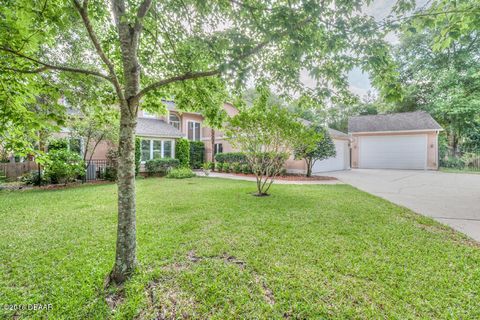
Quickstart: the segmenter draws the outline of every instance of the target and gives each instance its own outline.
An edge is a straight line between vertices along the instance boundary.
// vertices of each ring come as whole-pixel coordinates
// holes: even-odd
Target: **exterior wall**
[[[438,131],[412,131],[410,132],[403,132],[381,133],[364,133],[358,134],[354,133],[352,134],[351,155],[351,164],[352,168],[358,168],[359,160],[359,152],[358,137],[363,136],[375,136],[406,135],[410,135],[427,134],[427,170],[438,170]]]

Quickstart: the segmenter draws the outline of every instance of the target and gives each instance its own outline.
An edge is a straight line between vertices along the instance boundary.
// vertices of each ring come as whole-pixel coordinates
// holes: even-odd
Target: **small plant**
[[[223,170],[225,173],[229,173],[231,171],[231,167],[230,164],[225,162],[224,164],[223,162]]]
[[[168,178],[177,179],[181,179],[190,178],[195,176],[195,173],[189,168],[177,168],[170,170],[166,177]]]
[[[39,171],[33,171],[26,173],[21,177],[20,181],[25,184],[28,185],[33,185],[38,186],[42,185],[47,184],[48,180],[47,180],[44,175],[42,171],[39,175]]]
[[[245,174],[251,174],[252,172],[249,165],[247,164],[243,164],[242,167],[242,173]]]
[[[242,165],[239,163],[237,162],[232,164],[232,171],[237,174],[242,172]]]
[[[205,176],[209,176],[211,170],[212,164],[211,162],[207,162],[203,164],[202,169],[203,167],[203,171],[205,175]]]

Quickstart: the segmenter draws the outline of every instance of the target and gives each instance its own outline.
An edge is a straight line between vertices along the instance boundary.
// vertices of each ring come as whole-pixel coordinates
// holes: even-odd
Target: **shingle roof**
[[[327,128],[330,135],[335,138],[348,138],[348,134],[342,132],[331,128]],[[302,123],[302,124],[306,126],[309,126],[313,123],[310,121],[302,118],[298,118],[298,121]]]
[[[138,118],[136,133],[138,135],[150,136],[167,137],[184,137],[183,133],[171,125],[162,120],[157,119],[143,118]]]
[[[342,132],[331,128],[328,128],[328,130],[329,134],[333,137],[344,138],[348,138],[348,134]]]
[[[349,118],[348,127],[349,133],[362,132],[402,131],[419,130],[442,130],[442,127],[427,113],[423,111],[417,111],[415,112],[395,113],[389,114],[371,115],[357,116]]]

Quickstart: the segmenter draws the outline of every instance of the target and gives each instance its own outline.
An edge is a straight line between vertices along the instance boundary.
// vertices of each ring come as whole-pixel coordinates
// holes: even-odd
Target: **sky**
[[[368,74],[362,72],[360,68],[354,68],[348,75],[349,82],[350,86],[350,91],[362,97],[366,95],[370,91],[376,91],[371,85]],[[373,16],[377,21],[380,21],[387,17],[396,1],[397,0],[374,0],[369,6],[364,8],[364,12],[369,15]],[[386,39],[389,42],[393,44],[398,43],[398,37],[393,34],[389,34]],[[429,0],[417,0],[417,7],[424,6]]]

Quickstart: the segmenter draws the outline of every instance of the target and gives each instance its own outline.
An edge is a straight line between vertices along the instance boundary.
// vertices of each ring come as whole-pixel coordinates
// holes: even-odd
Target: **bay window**
[[[141,161],[144,162],[152,159],[163,158],[174,158],[174,144],[173,140],[146,139],[142,138],[141,141]]]

